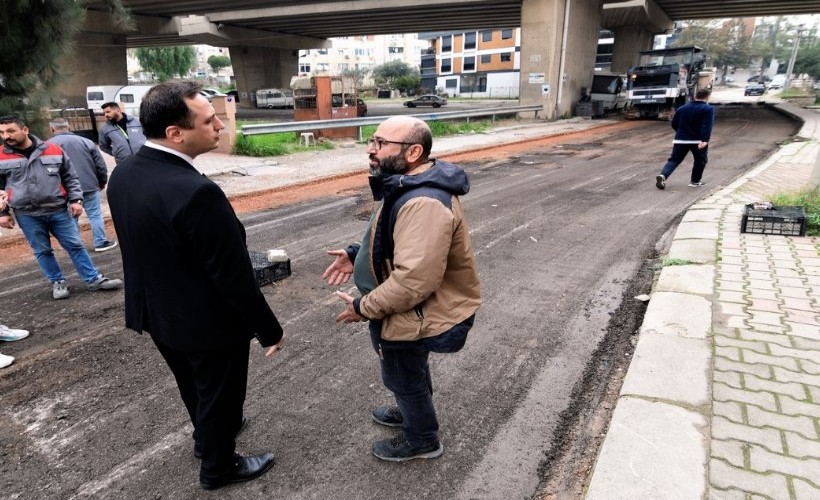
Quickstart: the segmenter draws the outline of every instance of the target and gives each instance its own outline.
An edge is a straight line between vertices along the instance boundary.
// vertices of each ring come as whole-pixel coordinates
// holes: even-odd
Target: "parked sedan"
[[[447,99],[435,95],[429,94],[431,95],[423,95],[416,98],[412,100],[405,101],[403,105],[411,108],[419,106],[431,106],[437,108],[447,104]]]
[[[746,86],[744,93],[745,96],[759,95],[763,95],[767,89],[763,83],[751,83]]]

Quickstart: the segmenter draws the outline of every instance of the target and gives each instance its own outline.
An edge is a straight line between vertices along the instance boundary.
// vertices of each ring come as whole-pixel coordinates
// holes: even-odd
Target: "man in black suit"
[[[122,255],[124,271],[126,328],[148,332],[176,378],[180,393],[194,426],[195,455],[202,458],[199,481],[204,489],[215,489],[227,484],[254,479],[270,469],[274,459],[270,453],[246,457],[235,454],[235,437],[247,421],[242,415],[247,383],[249,347],[254,334],[270,357],[283,347],[283,331],[256,283],[246,247],[245,231],[221,189],[193,168],[193,157],[216,148],[223,125],[195,82],[158,84],[144,96],[139,114],[147,141],[137,153],[118,165],[111,175],[108,191],[109,204]]]

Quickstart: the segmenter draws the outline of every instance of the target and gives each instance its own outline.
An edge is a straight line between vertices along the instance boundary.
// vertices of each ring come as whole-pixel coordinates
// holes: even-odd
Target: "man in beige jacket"
[[[432,142],[431,130],[422,120],[399,115],[383,122],[368,143],[372,191],[378,204],[360,244],[327,252],[336,258],[322,276],[331,285],[347,283],[351,275],[362,296],[358,299],[342,292],[336,292],[348,305],[336,318],[336,322],[368,321],[373,345],[380,358],[383,383],[394,395],[397,406],[381,406],[372,411],[374,422],[387,426],[402,428],[402,433],[393,438],[373,443],[373,454],[380,459],[399,462],[420,458],[438,458],[444,451],[438,436],[438,423],[432,397],[432,386],[428,358],[430,352],[454,353],[463,347],[480,303],[480,287],[468,229],[458,196],[469,192],[469,179],[463,170],[451,164],[429,158]]]

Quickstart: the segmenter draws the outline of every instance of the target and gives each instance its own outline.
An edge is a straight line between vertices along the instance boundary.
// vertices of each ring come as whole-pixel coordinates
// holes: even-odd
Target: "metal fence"
[[[98,130],[95,115],[93,110],[85,108],[64,108],[60,109],[49,109],[49,119],[61,117],[66,119],[69,124],[69,129],[76,134],[91,140],[96,144],[98,141]]]
[[[288,132],[311,132],[315,130],[350,127],[358,127],[358,139],[362,140],[362,127],[369,125],[377,125],[389,117],[382,116],[378,117],[371,117],[325,120],[317,120],[294,122],[246,125],[238,132],[244,136]],[[465,119],[469,122],[471,118],[491,116],[493,123],[498,116],[515,115],[523,113],[533,113],[536,118],[539,112],[543,111],[543,106],[539,105],[503,107],[462,111],[440,112],[408,115],[427,121]]]

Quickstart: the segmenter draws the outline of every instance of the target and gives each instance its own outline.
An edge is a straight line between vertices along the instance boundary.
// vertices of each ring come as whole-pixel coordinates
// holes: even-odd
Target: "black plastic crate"
[[[754,209],[752,204],[747,204],[745,208],[741,224],[741,233],[767,234],[795,236],[805,236],[807,227],[806,213],[803,207],[789,206],[776,206],[769,210],[763,209]]]
[[[291,275],[291,267],[290,260],[283,262],[278,262],[272,263],[268,261],[265,253],[253,251],[249,251],[249,255],[257,283],[260,287],[267,284],[284,279]]]

